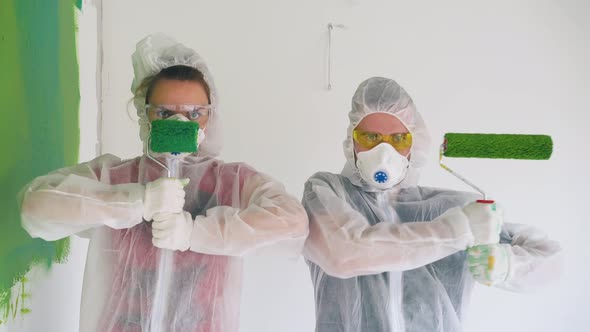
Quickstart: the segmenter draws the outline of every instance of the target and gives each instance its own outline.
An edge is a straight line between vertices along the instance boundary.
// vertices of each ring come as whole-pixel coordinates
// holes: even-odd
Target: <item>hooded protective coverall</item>
[[[448,190],[417,186],[418,170],[424,165],[429,143],[429,138],[423,121],[407,92],[393,80],[376,77],[364,81],[353,96],[350,121],[344,146],[347,162],[341,174],[322,172],[314,174],[305,184],[303,203],[309,215],[310,233],[303,250],[308,263],[314,287],[316,310],[316,332],[371,332],[384,331],[441,332],[462,331],[461,323],[474,281],[468,268],[465,249],[472,245],[474,240],[467,218],[462,209],[464,205],[479,198],[473,194]],[[377,112],[389,113],[401,120],[413,136],[409,169],[405,179],[399,184],[388,190],[375,189],[362,179],[356,166],[352,132],[365,116]],[[560,246],[534,227],[504,223],[499,247],[506,251],[508,271],[505,279],[495,286],[515,290],[538,286],[557,272]]]
[[[307,232],[307,217],[303,208],[295,198],[287,194],[281,184],[243,163],[225,163],[214,158],[221,148],[220,120],[216,89],[210,73],[202,58],[194,51],[163,35],[152,35],[139,42],[132,58],[135,75],[132,87],[133,93],[144,78],[156,74],[164,68],[176,65],[192,66],[202,72],[211,90],[211,114],[206,130],[206,139],[199,146],[199,152],[184,157],[177,165],[178,178],[187,178],[191,181],[184,189],[186,194],[184,208],[194,219],[189,251],[169,251],[172,259],[166,267],[162,266],[162,250],[152,244],[151,223],[143,220],[145,184],[165,176],[167,171],[145,156],[123,161],[112,155],[103,155],[91,161],[62,169],[34,179],[22,192],[22,225],[32,236],[54,241],[74,234],[90,238],[81,305],[80,331],[238,331],[242,261],[239,257],[253,251],[271,247],[275,250],[283,248],[288,255],[296,255],[303,245]],[[149,123],[145,110],[145,95],[136,95],[134,100],[140,124],[140,136],[145,145],[149,134]]]

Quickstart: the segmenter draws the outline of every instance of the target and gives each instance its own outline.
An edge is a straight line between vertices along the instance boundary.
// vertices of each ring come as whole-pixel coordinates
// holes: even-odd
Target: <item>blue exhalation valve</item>
[[[379,171],[374,174],[374,180],[378,183],[385,183],[388,179],[388,174],[382,171]]]

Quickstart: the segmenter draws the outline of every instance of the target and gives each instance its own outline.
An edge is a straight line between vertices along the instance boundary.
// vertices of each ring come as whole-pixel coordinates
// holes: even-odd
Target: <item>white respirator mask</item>
[[[357,153],[356,165],[363,180],[375,188],[384,190],[389,189],[400,183],[406,176],[409,165],[409,161],[407,157],[402,155],[391,145],[387,143],[381,143],[370,150]]]

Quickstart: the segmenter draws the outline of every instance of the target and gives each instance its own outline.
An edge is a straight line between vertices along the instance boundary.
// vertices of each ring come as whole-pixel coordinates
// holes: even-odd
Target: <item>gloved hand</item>
[[[160,179],[147,183],[145,188],[143,218],[148,221],[153,219],[154,214],[159,213],[178,213],[182,211],[184,206],[185,200],[184,201],[185,193],[183,187],[187,185],[190,179],[160,178]]]
[[[468,218],[472,233],[474,237],[474,246],[485,244],[495,244],[499,242],[499,234],[500,234],[503,221],[502,213],[497,208],[495,203],[491,204],[473,202],[467,205],[463,208],[463,212]]]
[[[190,240],[194,222],[190,213],[183,211],[180,213],[171,214],[167,213],[158,213],[154,215],[152,226],[152,242],[154,246],[165,249],[185,251],[190,248]]]
[[[490,245],[483,245],[472,247],[467,250],[467,258],[469,269],[474,279],[481,283],[489,286],[501,283],[506,280],[510,268],[509,255],[509,244],[494,244]]]

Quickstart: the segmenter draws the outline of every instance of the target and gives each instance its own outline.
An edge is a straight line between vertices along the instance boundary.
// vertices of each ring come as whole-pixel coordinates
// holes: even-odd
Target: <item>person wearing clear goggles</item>
[[[140,137],[148,153],[151,123],[156,120],[175,121],[193,121],[199,124],[196,153],[151,153],[155,159],[142,156],[126,160],[107,154],[85,163],[61,169],[35,179],[24,188],[21,200],[22,225],[30,235],[52,241],[76,234],[90,239],[81,307],[80,331],[153,331],[238,332],[243,255],[266,250],[292,257],[298,255],[308,233],[307,215],[298,200],[286,192],[282,184],[244,163],[226,163],[216,158],[221,148],[220,111],[213,79],[203,59],[193,50],[164,35],[152,35],[140,41],[132,58],[135,76],[132,84],[133,100],[139,119]],[[163,162],[178,175],[174,178],[167,178]]]
[[[515,291],[540,287],[556,277],[561,267],[561,246],[534,227],[503,222],[502,212],[494,205],[475,203],[478,197],[474,194],[417,185],[418,176],[428,157],[430,139],[424,123],[408,93],[392,79],[374,77],[361,82],[353,97],[344,149],[347,161],[341,174],[318,172],[305,183],[303,204],[308,214],[310,231],[303,253],[309,266],[314,288],[316,315],[315,332],[403,332],[462,332],[462,325],[471,290],[475,282]]]

